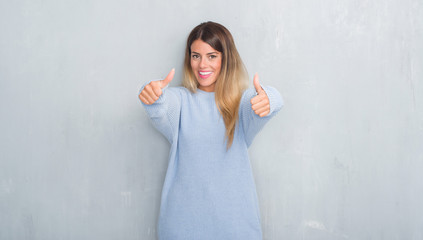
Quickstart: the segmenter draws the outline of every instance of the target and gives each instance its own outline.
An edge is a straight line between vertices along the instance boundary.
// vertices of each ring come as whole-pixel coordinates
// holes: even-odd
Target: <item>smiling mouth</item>
[[[199,76],[204,79],[208,78],[212,73],[213,72],[199,72]]]

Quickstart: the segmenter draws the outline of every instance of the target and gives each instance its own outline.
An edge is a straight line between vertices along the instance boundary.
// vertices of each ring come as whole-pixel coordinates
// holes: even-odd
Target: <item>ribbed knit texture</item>
[[[250,99],[256,95],[255,89],[249,89],[244,92],[240,103],[239,120],[235,133],[233,143],[230,149],[226,150],[225,125],[216,105],[214,93],[198,90],[195,94],[182,87],[168,87],[154,104],[150,105],[143,104],[153,124],[169,141],[171,145],[168,168],[162,192],[158,228],[158,236],[160,240],[258,240],[262,239],[259,208],[256,189],[247,150],[256,135],[270,118],[274,116],[282,107],[283,101],[277,90],[271,87],[263,87],[269,98],[271,107],[270,114],[262,118],[255,114],[251,107]]]

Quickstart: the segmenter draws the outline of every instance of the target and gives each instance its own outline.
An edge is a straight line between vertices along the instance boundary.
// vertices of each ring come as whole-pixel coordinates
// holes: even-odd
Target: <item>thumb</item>
[[[165,79],[161,80],[161,88],[164,88],[165,87],[171,82],[173,78],[175,73],[175,69],[173,68],[166,77]]]
[[[256,92],[259,93],[263,91],[263,90],[259,82],[259,77],[257,72],[254,76],[253,82]]]

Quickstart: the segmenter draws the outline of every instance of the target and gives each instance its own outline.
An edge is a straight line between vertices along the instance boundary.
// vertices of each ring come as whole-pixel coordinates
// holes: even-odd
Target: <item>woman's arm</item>
[[[254,79],[254,83],[255,89],[247,89],[243,94],[240,105],[240,122],[242,126],[244,133],[246,143],[249,148],[253,140],[256,135],[271,118],[282,108],[283,104],[283,100],[279,92],[275,88],[268,86],[262,87],[258,82],[258,76],[256,75]]]
[[[160,131],[168,140],[171,144],[174,136],[176,136],[179,124],[179,120],[181,105],[181,100],[179,92],[177,89],[171,88],[167,88],[167,86],[174,76],[174,68],[164,80],[152,81],[148,82],[141,87],[139,94],[139,98],[145,108],[147,113],[156,129]]]

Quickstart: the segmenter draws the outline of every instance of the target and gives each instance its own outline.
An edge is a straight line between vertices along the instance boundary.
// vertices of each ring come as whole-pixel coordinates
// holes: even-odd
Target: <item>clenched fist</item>
[[[164,80],[153,81],[146,85],[139,95],[140,100],[145,104],[150,105],[157,101],[162,94],[162,89],[166,87],[172,80],[174,76],[175,72],[175,69],[172,69]]]
[[[251,99],[252,109],[255,113],[261,117],[263,117],[269,114],[270,112],[270,104],[269,99],[266,93],[262,88],[259,83],[259,78],[257,72],[254,77],[253,83],[257,93],[257,95]]]

